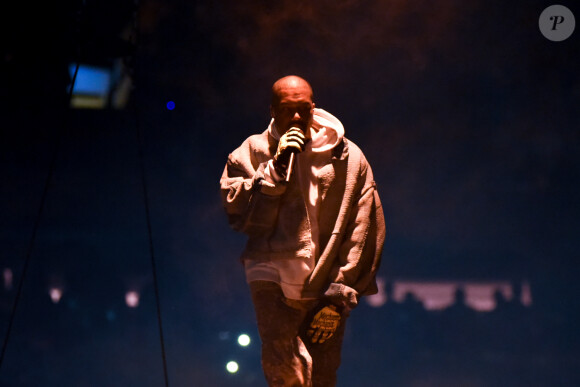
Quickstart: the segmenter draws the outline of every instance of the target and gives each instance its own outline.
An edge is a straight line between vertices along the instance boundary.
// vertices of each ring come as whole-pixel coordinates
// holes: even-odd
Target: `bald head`
[[[272,117],[280,134],[284,133],[291,127],[298,127],[304,130],[311,127],[315,105],[312,100],[313,96],[313,92],[309,83],[301,77],[290,75],[282,78],[275,82],[272,88],[272,101],[270,109]]]
[[[274,106],[278,104],[284,95],[289,93],[296,94],[304,94],[308,95],[311,100],[313,99],[313,92],[311,87],[309,83],[304,79],[298,76],[293,75],[289,75],[279,79],[273,84],[272,89],[272,105]]]

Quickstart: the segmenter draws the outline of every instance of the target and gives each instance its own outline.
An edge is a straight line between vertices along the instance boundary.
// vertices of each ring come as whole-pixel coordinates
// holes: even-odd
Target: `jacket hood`
[[[312,152],[323,152],[332,149],[341,142],[345,134],[345,130],[341,122],[336,117],[324,110],[315,108],[314,111],[313,124],[311,129],[312,145]]]
[[[323,152],[331,149],[337,146],[344,138],[345,130],[340,120],[328,112],[319,108],[315,108],[313,114],[313,123],[310,129],[310,133],[312,140],[307,146],[311,146],[313,152]],[[274,123],[274,119],[272,119],[267,130],[271,136],[277,140],[279,140],[280,136]]]

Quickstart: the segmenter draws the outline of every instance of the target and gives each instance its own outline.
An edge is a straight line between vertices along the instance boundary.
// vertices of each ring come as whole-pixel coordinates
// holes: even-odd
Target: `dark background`
[[[407,278],[423,281],[530,281],[534,303],[527,308],[512,302],[485,314],[458,305],[441,312],[428,312],[413,303],[392,303],[375,309],[364,303],[352,315],[346,335],[338,386],[575,386],[580,384],[578,230],[580,65],[578,31],[564,42],[551,42],[539,32],[538,17],[551,1],[277,1],[89,1],[39,5],[23,4],[3,12],[2,103],[0,150],[0,269],[13,272],[12,285],[0,288],[0,326],[5,350],[0,373],[1,386],[164,386],[164,376],[147,219],[149,214],[169,382],[175,386],[264,386],[259,363],[259,345],[250,298],[238,260],[245,238],[229,230],[219,197],[219,179],[227,157],[248,135],[263,131],[269,122],[270,85],[281,76],[297,73],[311,82],[317,105],[340,117],[348,137],[361,147],[372,165],[385,211],[388,230],[380,276],[390,282]],[[126,109],[68,110],[69,65],[78,62],[106,66],[120,59],[134,83]],[[141,293],[139,308],[127,308],[123,297],[129,289]],[[51,286],[65,290],[59,303],[53,303],[47,293]],[[238,347],[236,337],[244,331],[253,338],[250,347]],[[240,363],[240,372],[229,376],[224,367],[229,359]],[[576,14],[580,15],[576,2],[560,1]],[[175,101],[175,110],[165,108],[168,101]]]

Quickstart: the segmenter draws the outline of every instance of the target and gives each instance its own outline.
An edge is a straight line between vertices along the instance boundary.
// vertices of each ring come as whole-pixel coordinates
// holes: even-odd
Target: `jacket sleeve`
[[[361,179],[364,183],[353,201],[345,231],[345,235],[339,249],[338,262],[331,273],[331,283],[325,294],[332,302],[346,305],[351,308],[356,306],[360,296],[373,294],[377,292],[375,276],[379,267],[386,231],[383,210],[371,169],[365,161],[361,170]]]
[[[270,232],[274,226],[278,215],[278,209],[281,195],[285,192],[286,186],[282,183],[275,183],[268,181],[265,177],[265,169],[267,165],[267,160],[259,162],[256,152],[252,149],[251,142],[247,140],[229,156],[220,181],[222,203],[228,216],[229,225],[235,230],[251,235],[256,235]]]

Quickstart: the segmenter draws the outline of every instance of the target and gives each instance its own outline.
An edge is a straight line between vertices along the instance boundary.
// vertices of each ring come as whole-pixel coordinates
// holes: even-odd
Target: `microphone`
[[[293,167],[295,155],[296,151],[292,151],[290,155],[289,161],[286,174],[285,181],[287,183],[290,181],[291,175],[293,171]]]
[[[291,175],[294,169],[294,166],[295,154],[299,152],[296,150],[292,150],[290,154],[285,180],[285,182],[289,182],[290,181]],[[299,130],[303,133],[302,129],[296,126],[292,126],[289,130],[295,129]]]

